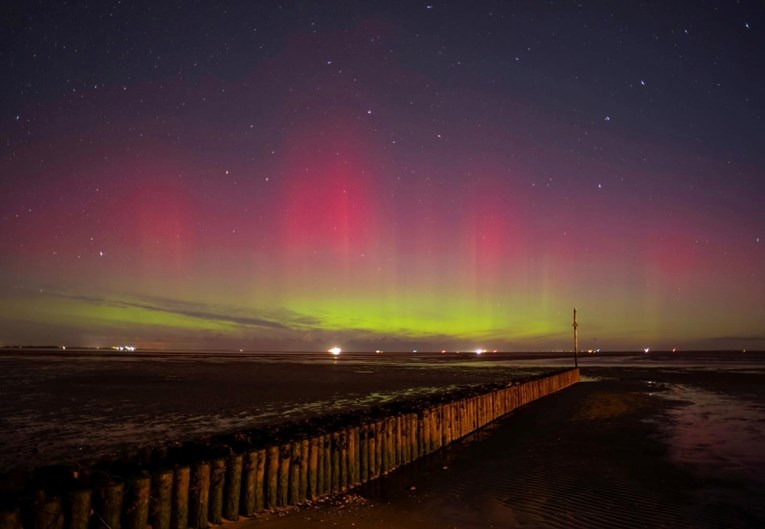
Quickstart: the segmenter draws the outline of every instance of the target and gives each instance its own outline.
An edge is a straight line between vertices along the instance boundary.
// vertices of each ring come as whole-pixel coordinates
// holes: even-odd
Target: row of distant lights
[[[342,349],[336,346],[329,349],[328,352],[333,355],[336,356],[341,355]],[[480,355],[489,351],[480,348],[473,351],[475,354]],[[378,349],[374,352],[377,354],[383,353],[383,351]],[[443,354],[447,353],[447,350],[442,350],[441,353]],[[416,353],[418,352],[415,348],[411,353]],[[496,349],[491,352],[496,353],[497,351]],[[460,350],[455,352],[460,353]]]
[[[132,352],[136,351],[136,347],[131,345],[118,345],[110,347],[112,350],[121,351],[125,351]],[[67,348],[66,346],[62,345],[58,347],[62,350],[66,350]],[[96,347],[96,349],[100,349],[100,347]]]

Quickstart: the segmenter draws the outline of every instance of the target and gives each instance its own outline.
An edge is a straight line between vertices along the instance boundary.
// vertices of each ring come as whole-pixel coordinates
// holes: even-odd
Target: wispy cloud
[[[265,316],[255,316],[243,314],[237,309],[213,306],[179,300],[153,297],[141,297],[130,299],[130,295],[123,298],[118,296],[104,297],[57,292],[48,294],[65,299],[74,300],[96,305],[115,307],[133,308],[176,315],[207,321],[226,323],[249,328],[253,327],[287,331],[295,328],[320,324],[320,320],[308,316],[281,310],[276,314]]]

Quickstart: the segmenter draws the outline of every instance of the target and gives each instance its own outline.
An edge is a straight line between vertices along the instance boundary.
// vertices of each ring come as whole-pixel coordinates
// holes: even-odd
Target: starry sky
[[[118,2],[10,1],[0,11],[0,344],[131,345],[161,348],[274,350],[391,350],[494,349],[514,351],[571,349],[571,308],[578,308],[582,349],[765,349],[765,5],[759,1],[448,1],[190,2]]]

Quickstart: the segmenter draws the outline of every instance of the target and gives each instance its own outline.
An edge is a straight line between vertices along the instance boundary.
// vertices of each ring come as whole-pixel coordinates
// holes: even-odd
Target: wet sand
[[[550,371],[550,367],[522,367],[497,360],[483,361],[474,354],[469,356],[344,354],[336,359],[325,353],[288,354],[184,353],[127,354],[45,351],[21,354],[7,350],[0,353],[0,371],[3,375],[0,387],[0,474],[10,468],[27,469],[46,465],[80,461],[167,442],[175,442],[332,413],[362,409],[398,399],[416,397],[463,386],[509,381],[520,377]]]
[[[765,527],[765,433],[761,432],[765,411],[765,374],[743,370],[720,372],[678,369],[592,367],[583,369],[585,382],[522,408],[471,437],[351,493],[315,505],[235,523],[230,529],[288,529],[341,527],[380,528],[593,527]]]

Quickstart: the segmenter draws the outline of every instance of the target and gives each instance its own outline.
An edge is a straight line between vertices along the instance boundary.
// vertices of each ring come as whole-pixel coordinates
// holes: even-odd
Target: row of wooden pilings
[[[41,486],[13,505],[0,506],[0,529],[149,529],[202,529],[244,516],[249,517],[265,511],[297,505],[335,493],[339,493],[384,475],[401,466],[435,451],[525,404],[578,382],[580,371],[573,369],[495,389],[485,393],[436,404],[419,410],[382,417],[317,435],[304,436],[227,455],[152,471],[140,470],[129,477],[93,474],[87,481],[73,479],[64,490]]]

